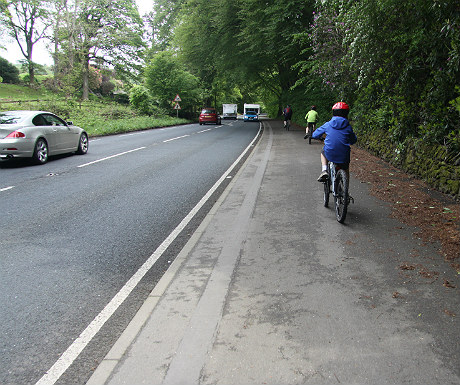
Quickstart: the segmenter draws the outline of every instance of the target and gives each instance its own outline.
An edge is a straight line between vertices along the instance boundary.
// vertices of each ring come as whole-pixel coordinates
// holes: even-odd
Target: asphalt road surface
[[[225,174],[257,137],[260,124],[237,121],[223,121],[223,125],[189,125],[92,139],[86,156],[64,156],[53,158],[45,165],[33,166],[26,162],[0,162],[0,289],[2,294],[0,300],[2,330],[0,340],[0,384],[35,384],[75,341],[80,341],[79,336],[151,257],[215,185],[216,191],[203,201],[203,206],[174,238],[145,271],[123,300],[117,301],[112,314],[87,341],[82,352],[59,380],[63,383],[81,383],[112,345],[173,259],[232,175]],[[216,187],[220,178],[224,181]]]

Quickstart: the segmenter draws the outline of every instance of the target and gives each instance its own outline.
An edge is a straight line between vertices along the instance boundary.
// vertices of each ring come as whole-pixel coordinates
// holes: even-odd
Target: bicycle
[[[290,127],[290,119],[286,120],[284,122],[284,127],[286,131],[289,131]]]
[[[323,181],[324,189],[324,207],[328,207],[330,194],[333,193],[336,218],[339,223],[344,223],[347,213],[348,205],[350,202],[354,203],[354,199],[349,194],[349,179],[346,171],[340,168],[340,166],[332,162],[328,162],[327,169],[328,177],[324,183]]]
[[[315,131],[316,127],[316,123],[307,123],[307,130],[306,137],[308,137],[308,143],[311,145],[313,131]]]

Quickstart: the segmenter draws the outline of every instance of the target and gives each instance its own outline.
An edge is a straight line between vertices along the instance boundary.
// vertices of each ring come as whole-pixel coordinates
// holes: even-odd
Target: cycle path
[[[436,247],[423,244],[412,236],[413,230],[390,218],[388,205],[369,195],[367,186],[352,177],[349,189],[356,202],[350,206],[345,225],[337,223],[333,210],[322,206],[322,185],[315,181],[320,171],[319,155],[322,145],[318,142],[306,143],[303,130],[284,131],[280,121],[263,121],[264,133],[252,154],[144,304],[124,333],[97,369],[88,384],[324,384],[426,383],[460,384],[458,329],[458,318],[446,316],[441,309],[459,306],[458,296],[445,296],[443,285],[429,285],[418,277],[407,278],[398,271],[398,265],[416,251],[421,259],[432,260]]]

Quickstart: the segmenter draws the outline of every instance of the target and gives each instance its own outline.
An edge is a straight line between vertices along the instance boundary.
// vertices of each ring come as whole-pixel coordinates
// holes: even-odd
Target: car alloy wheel
[[[41,138],[36,141],[33,157],[33,160],[38,164],[43,164],[47,162],[48,158],[48,146],[45,140]]]
[[[78,149],[77,150],[77,154],[82,155],[86,154],[88,151],[89,142],[87,134],[83,133],[82,133],[80,137]]]

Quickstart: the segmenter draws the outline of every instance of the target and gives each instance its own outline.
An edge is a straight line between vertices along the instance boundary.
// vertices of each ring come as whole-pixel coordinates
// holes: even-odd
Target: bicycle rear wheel
[[[346,172],[343,170],[339,170],[336,176],[335,195],[334,200],[335,198],[335,204],[336,218],[339,223],[344,223],[347,214],[347,210],[349,198],[348,197],[348,178]]]

